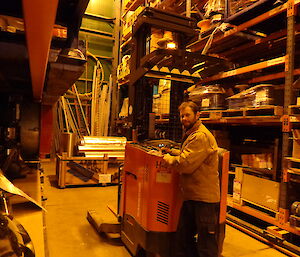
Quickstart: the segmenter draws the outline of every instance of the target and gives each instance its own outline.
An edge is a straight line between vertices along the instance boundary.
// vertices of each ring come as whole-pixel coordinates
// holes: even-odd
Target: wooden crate
[[[59,188],[65,188],[66,186],[83,185],[91,185],[95,184],[104,185],[108,184],[117,183],[117,176],[120,165],[124,162],[124,158],[112,158],[106,155],[103,157],[67,157],[65,153],[61,155],[57,155],[56,162],[56,175]]]

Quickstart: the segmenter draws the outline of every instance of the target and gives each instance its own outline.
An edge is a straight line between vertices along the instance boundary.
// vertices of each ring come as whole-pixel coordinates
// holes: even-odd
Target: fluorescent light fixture
[[[165,48],[170,49],[176,49],[176,43],[174,42],[168,42],[167,45],[167,47]]]

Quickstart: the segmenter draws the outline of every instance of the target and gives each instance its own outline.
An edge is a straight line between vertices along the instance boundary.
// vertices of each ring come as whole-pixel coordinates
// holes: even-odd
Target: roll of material
[[[293,203],[291,207],[291,213],[297,216],[300,216],[300,202],[297,201]]]

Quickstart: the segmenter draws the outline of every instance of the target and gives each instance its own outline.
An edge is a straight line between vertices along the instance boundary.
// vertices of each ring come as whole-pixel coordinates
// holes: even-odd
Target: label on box
[[[237,203],[240,203],[241,201],[241,194],[237,193],[233,193],[233,201]]]
[[[157,171],[156,176],[156,182],[159,183],[171,183],[172,179],[172,174],[171,170],[168,166],[164,161],[156,161],[156,167]]]
[[[111,174],[99,174],[99,183],[111,183]]]
[[[256,100],[261,101],[266,101],[267,97],[267,92],[263,90],[261,91],[256,92]]]
[[[241,193],[241,191],[242,185],[240,181],[238,181],[234,180],[233,188],[233,192],[236,193]]]
[[[206,98],[208,99],[202,99],[201,106],[204,107],[209,107],[210,103],[210,99]]]
[[[172,174],[171,173],[159,172],[158,172],[156,176],[156,182],[159,183],[171,183],[172,178]]]

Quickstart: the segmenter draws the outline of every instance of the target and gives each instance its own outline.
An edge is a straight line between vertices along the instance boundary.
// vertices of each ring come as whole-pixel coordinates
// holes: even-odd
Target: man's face
[[[182,124],[186,130],[192,128],[195,123],[196,123],[199,118],[199,112],[198,112],[195,114],[192,109],[188,106],[186,107],[180,111],[180,120]]]

